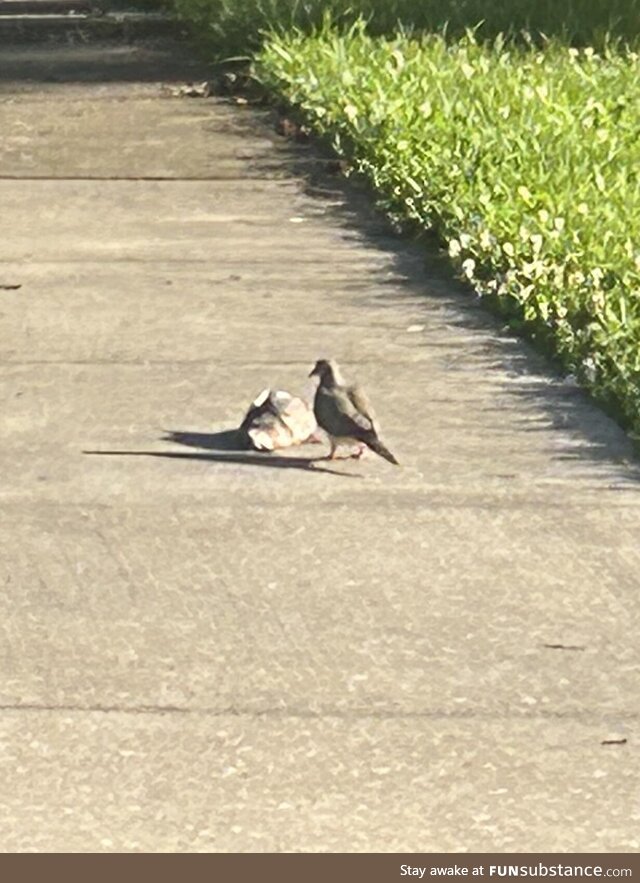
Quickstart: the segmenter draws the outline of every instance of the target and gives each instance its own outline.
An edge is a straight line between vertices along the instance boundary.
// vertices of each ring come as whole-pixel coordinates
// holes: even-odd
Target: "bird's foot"
[[[332,449],[325,459],[332,461],[348,459],[352,457],[352,453],[339,453],[338,449],[337,447]]]
[[[360,459],[366,451],[366,446],[363,445],[358,447],[355,451],[351,450],[351,451],[340,453],[337,448],[333,450],[327,455],[323,459],[330,461],[346,460],[353,459]]]

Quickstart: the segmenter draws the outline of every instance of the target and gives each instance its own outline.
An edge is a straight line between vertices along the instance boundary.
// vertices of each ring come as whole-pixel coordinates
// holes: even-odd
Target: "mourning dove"
[[[331,444],[330,460],[335,458],[338,444],[342,442],[355,441],[367,446],[377,454],[395,465],[399,465],[397,460],[378,438],[375,416],[364,391],[360,387],[346,385],[336,362],[332,360],[319,360],[309,375],[320,378],[314,401],[314,412],[318,424],[329,436]],[[359,452],[351,456],[360,456],[363,450],[361,445]]]

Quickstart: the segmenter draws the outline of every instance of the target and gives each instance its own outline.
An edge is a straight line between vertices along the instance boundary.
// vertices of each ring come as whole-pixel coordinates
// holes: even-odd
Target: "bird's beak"
[[[317,366],[314,366],[314,367],[308,376],[311,377],[317,376],[318,373]]]

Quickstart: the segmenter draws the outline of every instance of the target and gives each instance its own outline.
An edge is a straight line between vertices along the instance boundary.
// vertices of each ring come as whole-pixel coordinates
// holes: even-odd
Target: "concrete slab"
[[[13,826],[12,847],[26,851],[71,849],[100,851],[245,851],[249,843],[254,851],[366,851],[381,843],[389,851],[412,852],[419,843],[440,851],[482,851],[491,839],[492,850],[566,851],[574,844],[587,844],[590,851],[637,850],[637,835],[627,829],[638,804],[628,786],[628,755],[619,750],[594,750],[600,732],[581,720],[505,721],[394,714],[374,717],[351,713],[208,716],[199,714],[60,711],[4,712],[4,734],[7,741],[5,787],[0,797],[3,818]],[[574,771],[568,788],[559,788],[558,781],[566,781],[567,765]],[[606,807],[596,830],[592,820]],[[638,738],[637,722],[628,736]],[[43,782],[55,788],[43,794]]]
[[[80,43],[114,41],[133,42],[136,38],[154,36],[160,37],[173,35],[180,31],[180,24],[164,12],[147,11],[143,12],[135,11],[75,10],[71,13],[66,10],[38,9],[37,2],[26,11],[7,9],[0,2],[0,38],[3,43],[19,44],[63,42],[67,43],[75,41]]]
[[[0,66],[0,95],[5,89],[5,84],[10,83],[9,96],[31,90],[51,97],[53,91],[47,87],[52,83],[81,83],[86,87],[94,83],[94,88],[108,82],[114,90],[121,83],[141,83],[163,81],[185,81],[195,77],[206,78],[210,68],[196,57],[191,49],[175,42],[157,38],[133,44],[110,43],[106,44],[71,43],[63,47],[43,44],[26,46],[18,44],[3,43],[1,47]]]
[[[130,85],[128,60],[119,82],[112,53],[101,85],[97,55],[87,83],[4,82],[1,109],[0,198],[7,223],[0,241],[0,287],[0,319],[0,393],[5,406],[0,428],[0,611],[0,737],[5,787],[0,798],[1,850],[297,851],[636,850],[638,842],[639,489],[629,441],[611,421],[489,317],[444,273],[438,259],[392,237],[358,192],[323,174],[324,160],[311,148],[292,148],[278,139],[263,112],[208,100],[167,98],[162,67],[156,83]],[[228,449],[219,433],[236,426],[253,395],[268,384],[308,392],[308,370],[319,355],[333,355],[366,385],[378,410],[386,440],[404,465],[399,470],[372,456],[360,462],[314,462],[323,450],[311,445],[271,457]],[[60,51],[60,70],[80,62],[73,47]],[[42,70],[37,54],[19,70]]]

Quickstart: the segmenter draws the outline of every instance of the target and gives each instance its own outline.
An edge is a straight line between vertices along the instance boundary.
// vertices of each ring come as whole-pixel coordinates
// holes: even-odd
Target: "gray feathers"
[[[345,384],[337,364],[333,361],[319,360],[309,376],[319,376],[319,383],[314,402],[314,412],[318,425],[330,436],[332,443],[331,457],[334,456],[338,442],[353,440],[364,444],[380,456],[397,465],[398,461],[379,439],[374,412],[362,388]]]

